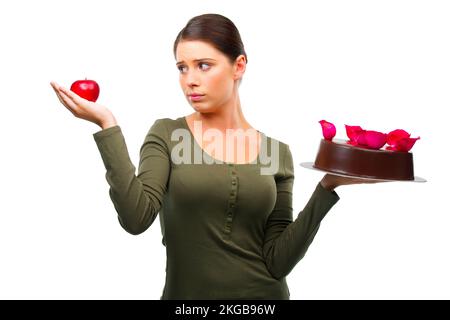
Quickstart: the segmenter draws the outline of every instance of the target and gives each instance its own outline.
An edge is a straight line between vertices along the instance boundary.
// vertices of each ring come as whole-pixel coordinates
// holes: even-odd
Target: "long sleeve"
[[[166,142],[167,133],[162,120],[158,118],[150,129],[140,150],[140,157],[138,175],[135,174],[136,169],[130,159],[125,140],[119,125],[96,132],[93,136],[100,152],[106,171],[105,177],[110,187],[109,192],[110,197],[118,214],[118,218],[121,225],[126,231],[132,234],[138,234],[144,232],[154,221],[161,207],[170,171],[170,160],[168,148]]]
[[[284,169],[281,175],[276,179],[277,193],[277,198],[275,206],[267,221],[264,241],[263,252],[267,267],[270,272],[275,278],[279,279],[288,275],[298,262],[302,259],[315,236],[319,228],[321,221],[339,199],[339,197],[335,191],[330,191],[323,188],[319,182],[310,199],[302,211],[298,214],[297,218],[293,222],[292,193],[294,178],[294,172],[292,156],[288,145],[285,145],[284,162]]]

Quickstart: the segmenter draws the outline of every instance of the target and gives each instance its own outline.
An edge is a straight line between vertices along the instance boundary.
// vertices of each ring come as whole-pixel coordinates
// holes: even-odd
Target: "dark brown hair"
[[[178,43],[183,40],[201,40],[207,42],[227,56],[230,62],[234,63],[236,58],[241,54],[245,56],[246,62],[248,62],[247,56],[238,30],[233,22],[225,16],[218,14],[209,13],[193,17],[189,20],[184,28],[178,34],[174,43],[173,50],[174,55],[176,58],[176,51]]]

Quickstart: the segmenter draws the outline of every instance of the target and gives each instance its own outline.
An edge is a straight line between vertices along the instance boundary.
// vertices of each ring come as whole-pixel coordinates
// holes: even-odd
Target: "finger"
[[[62,105],[63,104],[67,109],[71,110],[70,109],[66,104],[66,101],[62,98],[61,94],[63,94],[58,91],[58,90],[54,88],[54,90],[58,98]]]
[[[61,94],[63,93],[59,92],[56,88],[53,88],[60,102],[67,107],[65,104],[66,104],[66,103],[62,97]]]
[[[62,98],[61,98],[59,93],[55,87],[53,87],[53,89],[55,92],[57,96],[61,103],[63,103],[63,102]]]
[[[52,81],[50,83],[54,90],[59,100],[70,112],[76,116],[76,104],[75,106],[65,94],[60,90],[61,88],[57,83]]]
[[[74,92],[63,87],[60,87],[59,90],[63,92],[66,96],[74,102],[76,103],[74,104],[80,104],[81,102],[81,97],[80,97],[75,93]]]
[[[76,116],[77,108],[77,107],[63,92],[57,91],[58,98],[59,98],[61,102],[70,112]]]
[[[51,83],[50,81],[50,83],[54,90],[59,91],[61,86],[57,84],[58,83],[52,81]]]
[[[59,94],[59,90],[60,86],[56,83],[54,82],[50,82],[51,85],[53,89],[57,94],[57,95]]]
[[[77,113],[79,109],[78,105],[71,100],[65,93],[66,92],[60,91],[59,94],[63,100],[65,102],[63,103],[70,111],[75,114]]]

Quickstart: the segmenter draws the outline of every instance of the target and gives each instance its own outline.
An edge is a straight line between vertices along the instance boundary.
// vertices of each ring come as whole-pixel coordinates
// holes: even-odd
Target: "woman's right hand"
[[[93,102],[83,98],[78,95],[72,91],[60,86],[55,82],[50,82],[50,83],[54,90],[60,101],[75,117],[83,119],[94,123],[98,125],[103,129],[117,125],[117,121],[111,111],[104,106]]]

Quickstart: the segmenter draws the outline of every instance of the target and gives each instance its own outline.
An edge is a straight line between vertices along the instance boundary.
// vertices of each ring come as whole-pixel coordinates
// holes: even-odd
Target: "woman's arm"
[[[110,187],[109,194],[117,213],[120,224],[127,232],[137,235],[145,231],[154,221],[161,207],[170,170],[170,161],[168,148],[165,142],[166,130],[162,120],[158,118],[150,129],[140,150],[140,158],[138,175],[135,174],[136,169],[130,159],[126,144],[120,126],[116,125],[108,126],[104,129],[93,134],[106,169],[105,177]]]
[[[276,182],[277,186],[277,198],[275,207],[268,219],[266,226],[265,239],[263,249],[263,253],[268,270],[275,278],[279,279],[286,276],[303,257],[314,238],[319,228],[321,221],[339,199],[337,193],[331,189],[326,189],[333,187],[327,184],[328,181],[324,181],[325,187],[322,183],[318,183],[311,197],[303,210],[298,214],[297,218],[293,222],[292,193],[294,177],[294,171],[292,157],[288,145],[285,145],[285,153],[284,157],[285,161],[284,168]]]

